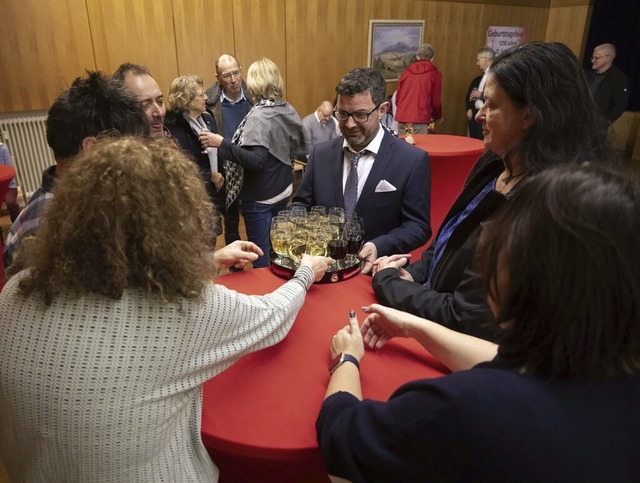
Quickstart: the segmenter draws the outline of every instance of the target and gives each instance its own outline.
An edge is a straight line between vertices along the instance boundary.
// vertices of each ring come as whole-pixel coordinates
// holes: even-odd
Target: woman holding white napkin
[[[184,152],[197,164],[212,202],[216,208],[214,216],[214,233],[216,237],[222,233],[220,215],[223,200],[220,191],[224,183],[224,179],[218,168],[217,149],[212,147],[203,147],[199,139],[200,132],[217,132],[217,127],[213,116],[207,111],[206,104],[207,97],[205,91],[202,78],[195,75],[184,75],[173,80],[170,88],[168,100],[168,109],[165,122],[172,135],[172,137]]]

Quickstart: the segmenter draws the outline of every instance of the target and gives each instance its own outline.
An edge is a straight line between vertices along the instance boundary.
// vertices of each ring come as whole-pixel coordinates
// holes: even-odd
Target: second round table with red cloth
[[[287,337],[277,345],[243,357],[227,370],[205,383],[202,419],[202,440],[220,471],[220,482],[240,481],[281,482],[324,482],[328,481],[316,439],[315,422],[329,380],[330,348],[331,337],[348,322],[348,311],[355,308],[360,324],[365,316],[360,307],[375,302],[370,276],[359,275],[351,279],[333,284],[315,284],[309,290],[304,305]],[[416,341],[408,339],[394,339],[381,350],[374,352],[367,350],[361,365],[361,379],[364,399],[386,400],[402,384],[417,379],[438,377],[447,372],[446,368],[427,353]],[[219,278],[216,282],[246,294],[266,294],[285,282],[266,268],[243,271]]]

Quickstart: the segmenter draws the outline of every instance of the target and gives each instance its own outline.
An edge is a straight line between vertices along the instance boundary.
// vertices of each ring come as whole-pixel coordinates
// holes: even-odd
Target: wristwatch
[[[340,353],[333,359],[329,368],[330,374],[333,374],[336,369],[346,362],[350,362],[354,364],[359,370],[359,361],[353,355],[344,353]]]

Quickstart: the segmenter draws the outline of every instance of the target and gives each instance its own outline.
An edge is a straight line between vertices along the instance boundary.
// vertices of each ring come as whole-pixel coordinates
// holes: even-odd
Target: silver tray
[[[362,262],[359,260],[352,264],[346,263],[346,260],[339,260],[334,263],[318,283],[333,283],[342,281],[353,277],[360,273]],[[269,255],[271,271],[276,275],[282,278],[288,279],[292,277],[297,267],[291,258],[283,258],[281,263],[276,262],[280,257],[271,249]]]

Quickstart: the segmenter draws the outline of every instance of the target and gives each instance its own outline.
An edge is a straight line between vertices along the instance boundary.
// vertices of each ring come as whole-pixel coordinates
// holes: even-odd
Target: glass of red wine
[[[343,260],[347,255],[347,241],[342,238],[334,238],[329,240],[327,244],[327,255],[333,259],[338,267],[339,269],[340,260]]]
[[[343,233],[343,237],[347,243],[347,252],[346,263],[349,265],[355,265],[358,260],[357,255],[361,249],[364,242],[364,223],[362,217],[353,216],[345,222]]]

